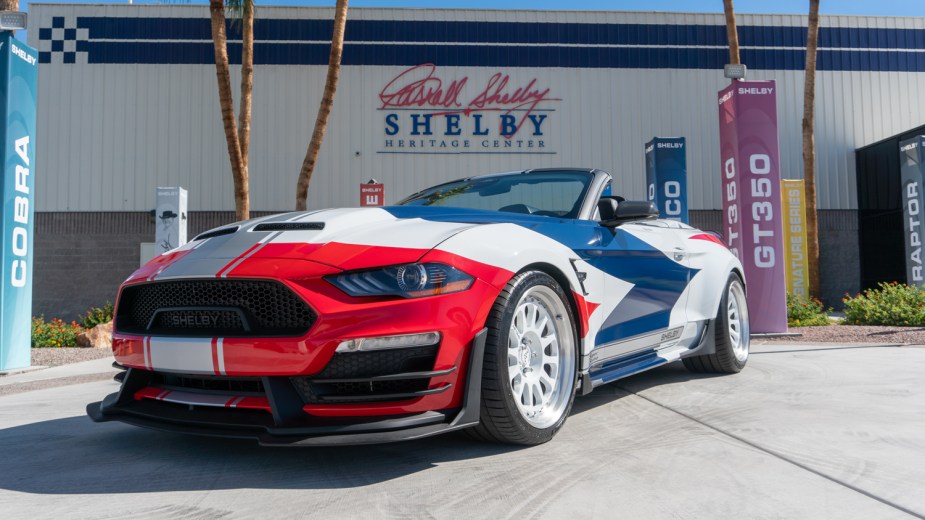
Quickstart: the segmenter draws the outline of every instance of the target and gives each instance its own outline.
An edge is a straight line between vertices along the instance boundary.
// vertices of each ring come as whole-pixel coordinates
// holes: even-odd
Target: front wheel
[[[749,354],[749,318],[744,285],[738,275],[733,273],[729,276],[715,321],[715,353],[684,358],[683,363],[689,371],[702,373],[739,373],[746,364]]]
[[[554,278],[540,271],[528,271],[515,276],[500,294],[491,311],[487,322],[488,332],[483,370],[480,424],[468,430],[471,436],[481,440],[530,445],[540,444],[549,441],[565,422],[575,397],[577,372],[577,345],[573,314],[566,295]]]

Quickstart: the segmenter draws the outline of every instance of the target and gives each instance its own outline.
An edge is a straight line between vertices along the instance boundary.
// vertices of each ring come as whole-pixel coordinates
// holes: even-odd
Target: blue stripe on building
[[[423,63],[433,63],[444,66],[493,67],[624,68],[655,69],[721,69],[728,58],[726,49],[670,48],[611,48],[542,46],[520,47],[513,46],[497,47],[454,45],[405,45],[345,44],[342,64],[349,65],[413,66]],[[86,52],[90,64],[214,64],[212,43],[182,42],[90,42],[78,42],[79,51]],[[925,72],[925,53],[878,51],[841,51],[821,50],[818,56],[818,69],[841,71],[900,71]],[[255,63],[265,65],[327,65],[330,48],[328,44],[273,43],[255,43],[254,55]],[[752,68],[768,70],[802,70],[804,66],[804,52],[795,50],[745,49],[742,53],[743,61]],[[240,44],[229,44],[229,57],[232,64],[240,64]],[[50,53],[42,53],[42,63],[50,62]]]
[[[538,23],[510,22],[348,20],[345,37],[347,41],[386,42],[520,43],[525,44],[722,46],[727,45],[725,25]],[[211,40],[210,21],[205,18],[141,18],[77,17],[77,28],[88,28],[91,39],[155,40]],[[844,28],[822,27],[820,31],[820,48],[883,49],[912,49],[925,50],[925,31],[913,29],[883,28]],[[264,41],[331,41],[333,21],[329,20],[259,19],[255,22],[255,38]],[[805,47],[806,28],[796,26],[740,26],[739,31],[740,45],[764,47]],[[230,39],[240,39],[240,28],[229,24],[228,35]]]
[[[719,69],[727,60],[725,26],[697,25],[596,24],[355,20],[348,22],[343,64],[348,65],[382,65],[409,66],[430,62],[445,66],[504,67]],[[77,41],[77,52],[86,52],[88,63],[191,64],[213,64],[209,19],[159,18],[77,17],[76,28],[88,29],[89,39]],[[818,70],[925,72],[925,31],[904,29],[822,28]],[[329,44],[300,42],[331,40],[331,20],[294,20],[267,19],[255,21],[255,64],[327,65]],[[797,49],[776,49],[760,47],[803,47],[806,35],[804,27],[740,26],[740,44],[755,47],[742,50],[743,61],[752,68],[770,70],[803,70],[805,53]],[[240,63],[240,44],[229,44],[231,63]],[[62,44],[52,40],[52,53],[41,53],[40,62],[47,63]],[[39,34],[41,40],[51,39],[49,28],[41,28]],[[228,28],[230,40],[238,37],[236,26]],[[597,47],[592,45],[634,45],[639,47]],[[445,45],[429,45],[424,42],[450,42]],[[386,44],[399,41],[412,42],[399,45]]]

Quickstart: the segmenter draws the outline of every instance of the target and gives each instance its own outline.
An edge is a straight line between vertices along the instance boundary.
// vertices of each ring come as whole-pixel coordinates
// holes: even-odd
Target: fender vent
[[[252,231],[288,231],[311,230],[322,230],[325,226],[325,222],[275,222],[271,223],[266,223],[258,224]]]

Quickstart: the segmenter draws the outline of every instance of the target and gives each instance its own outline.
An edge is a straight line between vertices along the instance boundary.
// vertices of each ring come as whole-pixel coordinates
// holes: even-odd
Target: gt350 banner
[[[0,156],[2,160],[3,181],[0,185],[2,208],[2,245],[0,251],[2,266],[0,273],[0,370],[28,367],[30,362],[32,291],[33,214],[35,125],[36,117],[35,106],[38,53],[13,37],[11,33],[0,33]]]
[[[752,331],[764,333],[787,332],[787,324],[783,245],[782,240],[779,148],[776,105],[776,85],[774,81],[736,81],[718,93],[723,195],[724,235],[730,248],[743,264],[748,285],[748,300]]]
[[[647,200],[655,203],[659,210],[661,218],[678,220],[689,224],[687,196],[686,148],[685,137],[655,137],[645,146],[647,189]]]
[[[905,259],[908,285],[925,286],[923,275],[922,245],[923,237],[923,212],[925,212],[925,193],[923,183],[925,175],[925,136],[919,136],[900,142],[900,162],[902,193],[901,197],[904,217]]]

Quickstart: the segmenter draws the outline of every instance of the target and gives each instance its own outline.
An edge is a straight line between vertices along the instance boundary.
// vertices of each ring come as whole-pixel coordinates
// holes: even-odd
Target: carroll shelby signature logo
[[[429,117],[457,115],[455,119],[447,120],[451,132],[444,135],[460,135],[451,131],[458,126],[458,113],[468,117],[475,114],[471,135],[488,135],[488,127],[482,122],[479,112],[500,112],[498,135],[509,139],[528,121],[532,123],[536,131],[533,135],[542,135],[541,126],[546,115],[538,116],[534,113],[542,103],[562,101],[550,94],[550,89],[541,86],[536,78],[520,84],[513,82],[509,74],[498,72],[491,76],[484,85],[475,86],[475,96],[467,97],[466,92],[472,90],[468,76],[446,82],[438,74],[436,65],[428,63],[409,68],[390,81],[379,93],[382,110],[416,108],[429,109]]]

